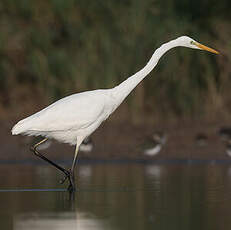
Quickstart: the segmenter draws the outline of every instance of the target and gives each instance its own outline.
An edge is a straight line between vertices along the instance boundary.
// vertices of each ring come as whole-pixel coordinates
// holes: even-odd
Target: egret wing
[[[25,119],[31,124],[29,125],[31,130],[44,131],[60,131],[73,129],[74,130],[85,128],[95,122],[100,117],[104,110],[104,99],[102,94],[95,94],[87,92],[73,95],[64,98],[52,104],[46,108],[35,114]]]

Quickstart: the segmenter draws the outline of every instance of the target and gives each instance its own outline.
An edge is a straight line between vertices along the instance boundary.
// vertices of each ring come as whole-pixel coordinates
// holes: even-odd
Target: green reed
[[[230,16],[228,10],[231,4],[225,1],[194,1],[171,0],[165,1],[158,0],[154,1],[149,0],[145,1],[132,0],[128,1],[92,1],[82,0],[78,1],[70,0],[32,1],[2,0],[0,4],[1,15],[0,26],[0,85],[2,97],[8,99],[0,101],[4,107],[18,107],[23,99],[20,95],[27,95],[32,102],[36,102],[37,97],[33,97],[35,88],[40,92],[41,100],[49,103],[68,94],[89,89],[113,87],[144,66],[156,48],[165,42],[185,34],[215,48],[219,48],[223,35],[226,31],[219,33],[218,25],[231,26],[228,22]],[[230,81],[227,77],[228,67],[222,73],[223,59],[207,53],[181,48],[169,52],[160,62],[156,68],[144,82],[136,89],[131,97],[126,101],[129,111],[133,111],[135,116],[142,118],[147,112],[150,116],[167,118],[171,116],[180,117],[201,114],[211,111],[210,107],[219,108],[223,101],[227,101],[227,94],[223,95],[220,88],[230,86]],[[224,46],[230,50],[231,44],[227,42]],[[229,52],[226,57],[230,58]]]

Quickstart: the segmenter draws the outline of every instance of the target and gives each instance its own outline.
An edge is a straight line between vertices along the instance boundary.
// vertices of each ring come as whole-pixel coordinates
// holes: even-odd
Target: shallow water
[[[37,229],[63,229],[67,230],[72,229],[135,229],[178,229],[210,229],[231,229],[231,164],[147,164],[125,163],[121,164],[115,163],[100,164],[85,163],[77,165],[78,179],[77,183],[78,189],[73,199],[63,188],[67,185],[61,185],[57,182],[63,177],[53,168],[44,164],[39,165],[27,164],[0,164],[0,172],[1,176],[0,185],[0,216],[1,230],[14,229],[18,230]]]

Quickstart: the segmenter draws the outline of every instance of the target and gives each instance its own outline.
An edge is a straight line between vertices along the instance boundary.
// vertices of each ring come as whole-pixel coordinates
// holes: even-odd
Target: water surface
[[[169,229],[174,230],[185,229],[220,229],[231,229],[231,165],[227,164],[146,164],[130,163],[122,164],[104,163],[90,164],[79,164],[78,170],[77,190],[74,200],[64,189],[66,185],[61,185],[57,182],[63,176],[53,168],[44,164],[39,165],[23,164],[0,164],[1,179],[0,184],[0,216],[1,230],[15,229],[19,230],[26,229],[66,229],[102,229],[138,229]]]

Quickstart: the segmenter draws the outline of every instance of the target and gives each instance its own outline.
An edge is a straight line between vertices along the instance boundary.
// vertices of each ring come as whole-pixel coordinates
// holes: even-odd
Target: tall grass
[[[204,1],[169,0],[165,1],[157,0],[153,1],[149,0],[144,1],[132,0],[122,1],[52,0],[48,1],[12,0],[2,0],[0,4],[1,15],[0,28],[0,70],[1,108],[13,108],[22,110],[21,103],[42,101],[47,104],[57,99],[69,94],[89,89],[113,87],[144,66],[156,48],[162,43],[181,35],[186,34],[206,44],[217,47],[222,44],[223,34],[228,33],[225,29],[219,34],[218,25],[228,29],[230,16],[229,11],[231,3],[227,1]],[[226,66],[224,71],[224,60],[213,55],[181,48],[169,52],[169,54],[162,58],[158,66],[126,102],[129,109],[135,115],[135,119],[142,119],[146,113],[153,117],[181,117],[202,114],[224,105],[229,100],[227,94],[222,94],[220,89],[230,86],[230,68]],[[223,49],[231,49],[231,44],[227,42]],[[229,52],[226,59],[230,58]]]

